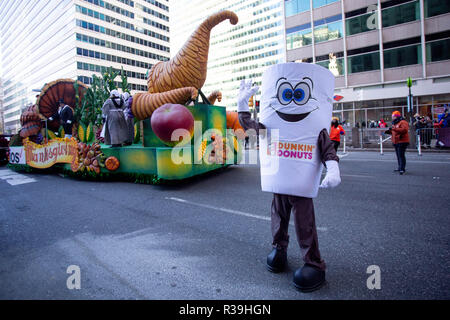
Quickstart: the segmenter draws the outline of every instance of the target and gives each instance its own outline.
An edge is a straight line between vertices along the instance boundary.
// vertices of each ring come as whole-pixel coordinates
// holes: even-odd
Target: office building
[[[20,114],[27,105],[35,102],[37,92],[45,83],[61,78],[79,79],[88,85],[92,82],[92,74],[99,74],[110,66],[117,70],[123,68],[127,75],[132,91],[146,91],[146,73],[157,61],[166,60],[170,57],[169,40],[169,0],[2,0],[0,4],[0,50],[1,58],[0,77],[3,81],[3,104],[5,132],[16,132],[20,127]]]
[[[284,0],[285,14],[287,61],[293,62],[300,61],[319,64],[329,69],[336,76],[336,87],[335,94],[342,99],[334,104],[334,112],[341,120],[353,126],[357,123],[364,125],[370,120],[389,119],[392,111],[399,110],[406,114],[408,89],[405,82],[409,76],[413,79],[412,93],[414,97],[412,112],[435,117],[443,111],[443,106],[450,101],[450,0],[391,0],[387,1],[373,0]]]

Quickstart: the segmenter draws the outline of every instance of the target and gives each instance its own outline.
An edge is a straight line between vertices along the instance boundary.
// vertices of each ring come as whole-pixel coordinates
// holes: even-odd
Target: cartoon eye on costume
[[[277,97],[279,101],[282,105],[286,105],[290,103],[292,100],[294,95],[294,91],[291,85],[287,82],[283,82],[278,88]]]
[[[307,103],[309,100],[311,93],[311,92],[310,88],[308,84],[304,82],[301,82],[296,85],[294,92],[293,99],[295,103],[299,105],[303,105]]]

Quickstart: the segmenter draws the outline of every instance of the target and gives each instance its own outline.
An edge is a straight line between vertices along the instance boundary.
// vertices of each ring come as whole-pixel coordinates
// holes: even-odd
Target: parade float
[[[148,92],[140,92],[132,95],[129,108],[133,118],[132,131],[134,135],[132,143],[118,147],[105,144],[102,136],[102,106],[113,90],[129,92],[127,80],[124,73],[110,68],[100,77],[93,75],[91,87],[71,79],[59,79],[46,84],[40,92],[35,105],[29,106],[21,117],[21,131],[10,140],[9,165],[12,169],[29,171],[51,170],[75,177],[94,180],[123,180],[146,183],[185,179],[237,163],[241,160],[243,132],[238,123],[236,113],[226,111],[226,107],[215,105],[216,100],[221,101],[221,93],[215,90],[207,97],[200,91],[206,79],[210,32],[213,27],[227,19],[234,25],[239,20],[233,12],[223,11],[211,16],[202,23],[173,59],[155,64],[149,72],[148,81]],[[72,132],[66,132],[57,120],[51,116],[57,114],[60,101],[71,107],[74,117]],[[121,87],[117,89],[115,80],[120,75]]]

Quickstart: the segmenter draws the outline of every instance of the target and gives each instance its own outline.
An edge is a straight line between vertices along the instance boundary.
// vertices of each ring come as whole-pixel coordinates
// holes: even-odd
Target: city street
[[[0,299],[450,299],[450,196],[450,153],[425,153],[420,157],[415,153],[407,153],[406,175],[393,174],[397,165],[394,153],[353,152],[342,155],[340,165],[342,184],[336,189],[321,189],[315,203],[316,218],[321,253],[327,264],[327,285],[313,293],[299,293],[292,284],[293,272],[303,264],[292,224],[290,228],[289,267],[285,273],[275,274],[268,272],[265,265],[266,257],[271,249],[270,211],[272,195],[261,191],[258,164],[248,164],[234,166],[181,183],[154,186],[121,182],[90,182],[49,174],[16,173],[3,166],[0,170]],[[366,271],[370,265],[380,266],[381,274],[381,289],[368,290],[366,282],[370,275]],[[81,288],[69,290],[66,285],[69,265],[80,266]]]

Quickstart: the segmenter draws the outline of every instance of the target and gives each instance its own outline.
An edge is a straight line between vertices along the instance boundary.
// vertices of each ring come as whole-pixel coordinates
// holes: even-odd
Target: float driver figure
[[[56,113],[49,118],[50,121],[57,120],[59,120],[64,130],[66,139],[67,138],[71,138],[72,136],[72,130],[74,118],[74,111],[70,106],[66,105],[63,99],[58,100],[58,109],[57,113]]]
[[[285,63],[271,66],[263,73],[261,93],[261,109],[259,122],[251,119],[248,104],[249,98],[258,91],[258,87],[252,87],[251,80],[248,82],[242,81],[238,101],[239,120],[244,130],[255,129],[260,136],[260,146],[261,180],[262,190],[273,193],[271,213],[271,225],[273,240],[273,249],[267,258],[267,268],[273,272],[282,272],[287,264],[287,249],[289,240],[288,229],[291,212],[293,216],[297,238],[305,265],[295,271],[293,281],[296,288],[306,292],[318,289],[325,283],[325,263],[320,254],[315,219],[313,200],[317,195],[319,187],[335,187],[340,184],[339,160],[328,134],[332,113],[332,100],[334,88],[334,76],[329,70],[317,65],[305,63]],[[323,166],[327,167],[327,172],[321,184],[320,180]]]

